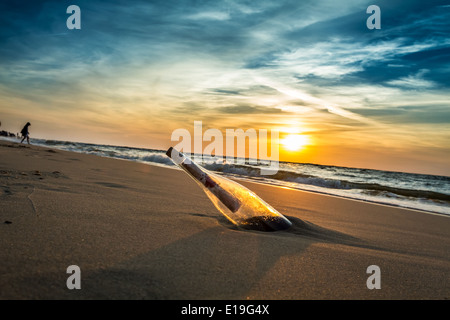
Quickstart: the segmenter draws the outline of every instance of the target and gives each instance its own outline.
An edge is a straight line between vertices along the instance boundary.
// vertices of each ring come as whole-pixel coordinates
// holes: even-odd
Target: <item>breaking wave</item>
[[[215,159],[205,158],[201,165],[207,169],[234,178],[243,179],[263,183],[328,194],[360,200],[386,204],[450,215],[450,177],[355,168],[284,162],[280,162],[278,170],[274,175],[261,175],[261,169],[268,165],[264,161],[248,163],[242,160],[232,162],[221,159]],[[76,142],[36,139],[32,139],[35,144],[59,149],[133,161],[173,168],[177,168],[163,150],[124,147],[81,143]]]

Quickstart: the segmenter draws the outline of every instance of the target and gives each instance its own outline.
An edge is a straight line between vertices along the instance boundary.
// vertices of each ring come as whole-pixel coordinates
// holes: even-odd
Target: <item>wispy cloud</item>
[[[413,89],[411,90],[420,89],[428,89],[436,87],[436,84],[432,81],[424,79],[423,76],[428,73],[429,73],[429,69],[422,69],[415,73],[415,74],[404,77],[394,80],[387,81],[386,84],[394,86],[397,86],[402,87],[406,89]]]
[[[230,18],[230,14],[226,12],[216,11],[211,11],[209,12],[201,12],[197,13],[187,16],[188,19],[197,20],[217,20],[222,21],[231,19]]]
[[[155,134],[161,129],[148,124],[156,124],[169,131],[175,126],[190,126],[193,119],[207,119],[211,125],[256,124],[269,127],[286,123],[300,123],[313,132],[321,132],[331,140],[338,139],[339,134],[355,143],[359,135],[367,137],[377,131],[389,132],[401,142],[411,135],[417,140],[418,125],[425,133],[431,124],[444,127],[447,119],[450,63],[450,9],[438,1],[411,1],[406,5],[400,1],[381,1],[382,30],[368,30],[365,24],[369,2],[360,0],[340,2],[329,0],[242,1],[238,0],[210,1],[114,1],[104,2],[80,0],[76,3],[82,10],[82,30],[66,29],[66,3],[58,1],[32,1],[26,6],[10,1],[0,3],[0,80],[0,112],[26,117],[27,110],[39,111],[53,120],[68,114],[67,126],[86,126],[87,120],[98,115],[90,130],[94,133],[98,128],[115,125],[122,133],[125,129]],[[449,132],[441,129],[441,137],[449,138]]]

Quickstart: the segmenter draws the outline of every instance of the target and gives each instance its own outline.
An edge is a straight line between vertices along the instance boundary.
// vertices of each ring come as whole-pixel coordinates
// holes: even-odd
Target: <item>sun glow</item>
[[[293,151],[298,151],[302,149],[309,143],[309,139],[308,136],[304,135],[296,134],[290,134],[285,137],[285,138],[281,140],[281,143],[286,150]]]

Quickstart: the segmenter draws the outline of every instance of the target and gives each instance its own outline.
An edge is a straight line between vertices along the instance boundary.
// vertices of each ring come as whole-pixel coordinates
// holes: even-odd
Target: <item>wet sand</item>
[[[144,164],[0,141],[0,299],[265,299],[271,300],[336,299],[450,299],[450,217],[439,215],[248,182],[241,182],[288,218],[294,224],[289,230],[272,232],[241,230],[230,224],[216,209],[196,183],[182,171]],[[68,290],[66,268],[75,264],[81,269],[81,290]],[[366,269],[373,264],[380,267],[381,289],[368,289],[366,283],[369,276]]]

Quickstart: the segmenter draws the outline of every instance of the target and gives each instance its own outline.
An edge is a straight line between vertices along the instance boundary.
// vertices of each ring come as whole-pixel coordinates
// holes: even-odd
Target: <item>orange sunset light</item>
[[[285,137],[285,138],[281,139],[280,143],[285,150],[290,151],[300,151],[305,148],[304,147],[310,143],[310,141],[309,136],[300,134],[290,134]]]

